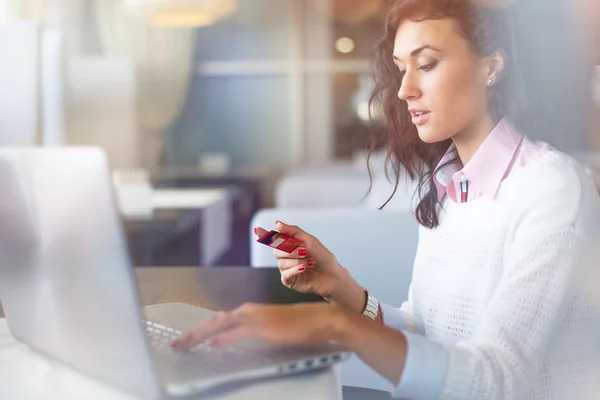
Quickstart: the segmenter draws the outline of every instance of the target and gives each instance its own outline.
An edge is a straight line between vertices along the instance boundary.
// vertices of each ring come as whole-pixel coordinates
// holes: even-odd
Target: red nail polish
[[[305,257],[307,254],[307,250],[305,249],[299,249],[298,251],[298,255],[301,257]]]
[[[303,265],[302,265],[298,267],[298,271],[301,271],[299,272],[305,271],[306,267]]]
[[[187,345],[189,341],[189,339],[188,337],[185,337],[177,339],[175,341],[171,343],[171,347],[175,350],[180,350],[184,349]]]
[[[308,266],[312,267],[316,265],[318,263],[314,260],[310,260],[307,262]]]
[[[254,228],[254,230],[253,230],[255,234],[257,234],[258,228]]]

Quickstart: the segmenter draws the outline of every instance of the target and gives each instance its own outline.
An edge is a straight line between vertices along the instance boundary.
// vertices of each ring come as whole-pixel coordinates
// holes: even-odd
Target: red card
[[[291,253],[299,247],[303,242],[300,240],[285,234],[280,233],[276,231],[272,230],[256,241],[270,247],[283,251],[287,253]]]

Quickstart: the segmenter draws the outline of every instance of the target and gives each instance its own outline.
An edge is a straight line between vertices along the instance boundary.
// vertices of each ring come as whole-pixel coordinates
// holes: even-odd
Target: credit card
[[[283,251],[287,253],[291,253],[299,247],[303,242],[300,240],[288,235],[277,232],[279,231],[272,230],[256,241],[270,247]]]

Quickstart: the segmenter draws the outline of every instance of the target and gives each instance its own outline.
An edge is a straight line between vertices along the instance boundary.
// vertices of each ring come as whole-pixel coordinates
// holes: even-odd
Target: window
[[[182,116],[168,133],[167,162],[171,164],[195,164],[202,153],[223,152],[230,154],[234,166],[260,164],[283,165],[328,162],[336,158],[349,158],[354,151],[363,147],[369,130],[367,100],[371,89],[370,70],[371,49],[383,30],[384,1],[363,0],[239,0],[239,10],[234,16],[209,27],[198,29],[197,69]]]

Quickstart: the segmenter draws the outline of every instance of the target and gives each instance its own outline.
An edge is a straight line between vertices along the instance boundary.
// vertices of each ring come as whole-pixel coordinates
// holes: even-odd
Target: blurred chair
[[[277,186],[275,196],[275,207],[288,208],[342,207],[357,207],[362,205],[369,185],[369,178],[366,170],[361,170],[351,166],[331,166],[321,168],[299,171],[284,176]]]
[[[282,208],[312,209],[317,208],[358,207],[375,210],[386,202],[394,190],[393,175],[391,180],[385,171],[385,153],[374,153],[370,161],[372,176],[372,187],[369,193],[370,180],[368,171],[366,167],[366,154],[358,151],[353,160],[339,162],[318,166],[313,166],[293,171],[285,175],[279,182],[276,188],[275,199],[275,207]],[[389,210],[405,211],[414,208],[413,197],[416,187],[414,183],[409,181],[403,173],[395,196],[385,208]]]
[[[377,210],[387,201],[394,189],[393,179],[388,179],[382,171],[376,171],[373,176],[371,191],[368,193],[370,183],[368,174],[366,170],[331,168],[324,168],[317,170],[308,170],[287,175],[280,181],[276,189],[276,196],[275,207],[284,209],[288,208],[303,209],[336,208],[350,208],[354,207],[372,210]],[[416,184],[407,180],[405,176],[401,176],[397,191],[393,198],[386,206],[386,210],[407,211],[415,208],[414,197]]]
[[[251,224],[251,230],[258,225],[267,229],[274,227],[276,220],[299,226],[316,237],[331,251],[335,254],[338,260],[352,275],[357,281],[384,302],[397,306],[407,299],[418,238],[418,225],[413,213],[407,210],[401,211],[380,211],[361,208],[309,209],[292,209],[276,208],[260,210],[254,217]],[[342,365],[342,381],[344,385],[389,390],[389,383],[354,356]],[[277,262],[271,249],[256,242],[251,234],[251,266],[256,267],[276,266]]]
[[[275,206],[286,208],[349,207],[357,207],[363,205],[369,185],[369,176],[366,166],[366,155],[362,151],[356,153],[353,159],[330,162],[323,165],[310,165],[290,172],[283,176],[277,186],[275,196]]]

